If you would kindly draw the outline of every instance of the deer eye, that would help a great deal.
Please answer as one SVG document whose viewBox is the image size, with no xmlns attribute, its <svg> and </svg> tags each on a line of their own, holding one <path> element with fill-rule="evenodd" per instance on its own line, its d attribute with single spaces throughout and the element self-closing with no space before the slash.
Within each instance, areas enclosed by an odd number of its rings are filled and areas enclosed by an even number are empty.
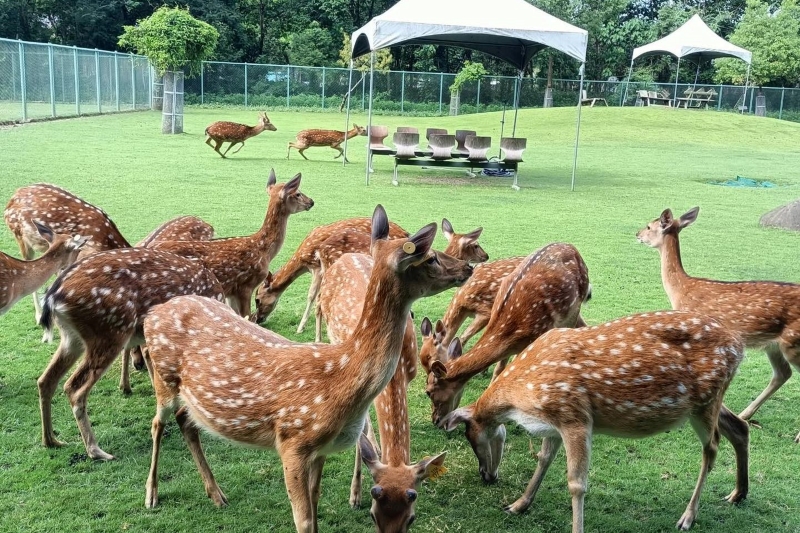
<svg viewBox="0 0 800 533">
<path fill-rule="evenodd" d="M 436 255 L 432 256 L 424 263 L 428 265 L 438 264 L 439 262 L 436 256 L 434 256 Z"/>
</svg>

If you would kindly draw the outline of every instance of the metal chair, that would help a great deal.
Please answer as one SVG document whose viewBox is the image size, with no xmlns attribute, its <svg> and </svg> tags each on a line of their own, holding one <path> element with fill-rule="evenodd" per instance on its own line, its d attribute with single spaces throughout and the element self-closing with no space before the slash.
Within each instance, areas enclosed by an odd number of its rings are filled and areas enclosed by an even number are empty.
<svg viewBox="0 0 800 533">
<path fill-rule="evenodd" d="M 457 145 L 455 151 L 463 155 L 467 155 L 469 152 L 465 145 L 465 141 L 468 136 L 476 136 L 477 132 L 473 130 L 456 130 L 455 134 L 455 138 Z"/>
<path fill-rule="evenodd" d="M 468 151 L 467 160 L 479 162 L 486 161 L 487 157 L 486 155 L 491 146 L 491 137 L 470 135 L 466 137 L 464 145 Z"/>
</svg>

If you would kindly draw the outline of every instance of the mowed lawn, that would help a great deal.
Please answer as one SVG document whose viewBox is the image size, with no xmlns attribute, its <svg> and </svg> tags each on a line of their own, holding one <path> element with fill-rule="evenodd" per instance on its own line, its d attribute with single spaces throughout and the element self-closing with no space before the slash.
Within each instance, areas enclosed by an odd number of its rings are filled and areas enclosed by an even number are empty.
<svg viewBox="0 0 800 533">
<path fill-rule="evenodd" d="M 411 232 L 447 216 L 458 232 L 484 227 L 481 243 L 492 259 L 529 253 L 548 242 L 565 241 L 577 246 L 589 267 L 594 296 L 582 313 L 590 324 L 670 305 L 661 284 L 658 253 L 636 242 L 635 232 L 670 206 L 677 216 L 699 204 L 699 220 L 682 233 L 683 264 L 690 274 L 726 280 L 767 279 L 800 282 L 800 234 L 758 226 L 760 214 L 800 197 L 800 124 L 723 113 L 660 109 L 584 108 L 576 191 L 569 190 L 576 115 L 574 109 L 522 110 L 516 133 L 529 139 L 520 174 L 521 191 L 512 191 L 509 178 L 469 178 L 458 172 L 401 167 L 399 188 L 391 185 L 391 158 L 376 157 L 370 186 L 365 186 L 364 137 L 351 142 L 348 167 L 328 148 L 309 148 L 306 162 L 294 150 L 286 160 L 286 145 L 301 128 L 344 128 L 344 114 L 272 111 L 268 115 L 278 129 L 248 140 L 242 150 L 225 161 L 204 144 L 203 129 L 216 119 L 255 123 L 258 109 L 187 109 L 184 135 L 161 136 L 159 113 L 145 112 L 55 121 L 0 129 L 0 198 L 5 202 L 18 187 L 38 182 L 56 183 L 106 210 L 129 241 L 136 242 L 163 221 L 180 214 L 196 214 L 213 224 L 219 237 L 252 233 L 262 224 L 267 200 L 265 185 L 271 167 L 282 182 L 302 172 L 302 190 L 316 201 L 313 209 L 290 218 L 287 239 L 271 270 L 285 263 L 305 235 L 316 226 L 347 217 L 371 215 L 377 202 L 383 204 L 390 217 Z M 118 390 L 119 362 L 98 384 L 89 399 L 90 416 L 102 447 L 119 458 L 109 463 L 88 462 L 67 400 L 59 390 L 54 400 L 54 424 L 66 446 L 59 449 L 42 448 L 36 381 L 57 346 L 41 344 L 30 297 L 0 318 L 0 531 L 294 531 L 279 460 L 274 453 L 241 448 L 205 435 L 208 460 L 231 506 L 217 510 L 205 494 L 198 473 L 175 424 L 169 426 L 161 456 L 160 506 L 154 510 L 144 509 L 144 487 L 150 460 L 150 426 L 155 404 L 147 373 L 133 373 L 133 396 L 124 398 Z M 535 468 L 540 441 L 511 426 L 498 484 L 485 486 L 478 476 L 476 460 L 460 429 L 449 435 L 432 426 L 421 374 L 409 387 L 413 459 L 447 450 L 447 474 L 421 486 L 414 532 L 570 531 L 571 511 L 563 451 L 549 473 L 531 509 L 522 516 L 508 516 L 501 508 L 519 498 Z M 643 441 L 595 437 L 585 514 L 587 531 L 671 531 L 686 506 L 699 470 L 702 449 L 689 426 Z M 751 430 L 750 498 L 736 508 L 722 501 L 735 484 L 733 450 L 725 441 L 704 491 L 695 530 L 701 532 L 800 531 L 800 447 L 792 439 L 800 429 L 800 379 L 794 377 L 755 415 L 762 427 Z M 321 531 L 366 532 L 373 529 L 368 510 L 370 479 L 365 470 L 364 507 L 355 511 L 348 506 L 353 450 L 329 457 L 324 471 L 319 515 Z M 375 116 L 375 124 L 476 130 L 499 146 L 501 113 L 440 118 Z M 736 413 L 742 410 L 767 384 L 772 373 L 763 353 L 749 350 L 725 401 Z M 290 286 L 266 326 L 290 338 L 312 340 L 313 319 L 302 336 L 294 332 L 305 303 L 309 275 Z M 417 320 L 442 317 L 453 291 L 414 304 Z M 776 188 L 733 188 L 708 184 L 740 176 L 773 182 Z M 481 376 L 470 385 L 462 403 L 474 401 L 489 381 Z M 0 250 L 20 254 L 8 230 L 0 228 Z M 510 134 L 513 115 L 505 114 L 505 136 Z M 363 126 L 367 117 L 358 113 L 351 121 Z"/>
</svg>

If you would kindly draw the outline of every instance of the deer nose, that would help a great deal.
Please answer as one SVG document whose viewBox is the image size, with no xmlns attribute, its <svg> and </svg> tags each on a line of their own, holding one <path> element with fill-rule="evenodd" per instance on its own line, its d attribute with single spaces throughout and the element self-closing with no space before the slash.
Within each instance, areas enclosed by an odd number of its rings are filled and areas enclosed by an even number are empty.
<svg viewBox="0 0 800 533">
<path fill-rule="evenodd" d="M 480 468 L 479 471 L 482 478 L 485 483 L 490 484 L 495 483 L 497 480 L 498 475 L 487 472 L 484 468 Z"/>
<path fill-rule="evenodd" d="M 310 199 L 309 204 L 309 209 L 315 205 L 313 199 Z"/>
</svg>

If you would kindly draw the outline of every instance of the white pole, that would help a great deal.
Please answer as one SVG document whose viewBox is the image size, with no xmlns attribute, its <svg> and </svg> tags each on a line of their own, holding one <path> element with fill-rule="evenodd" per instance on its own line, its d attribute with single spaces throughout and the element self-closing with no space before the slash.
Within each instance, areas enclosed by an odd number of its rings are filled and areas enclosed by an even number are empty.
<svg viewBox="0 0 800 533">
<path fill-rule="evenodd" d="M 368 119 L 368 127 L 367 132 L 371 131 L 372 117 L 373 93 L 374 67 L 375 52 L 371 50 L 370 57 L 370 83 L 369 96 Z M 367 155 L 365 163 L 365 177 L 366 185 L 369 185 L 369 162 L 369 149 L 370 151 L 369 141 L 366 142 L 366 153 Z"/>
<path fill-rule="evenodd" d="M 581 106 L 585 69 L 585 63 L 582 63 L 579 71 L 580 73 L 580 84 L 578 96 L 577 111 L 576 137 L 575 139 L 573 163 L 572 173 L 571 190 L 575 191 L 575 180 L 578 151 L 578 146 L 580 130 L 582 104 Z"/>
<path fill-rule="evenodd" d="M 625 104 L 626 99 L 627 101 L 628 88 L 632 74 L 632 68 L 634 60 L 634 58 L 632 57 L 629 69 L 629 74 L 626 81 L 624 93 L 621 105 L 624 106 Z"/>
<path fill-rule="evenodd" d="M 344 130 L 346 133 L 348 130 L 350 115 L 350 94 L 352 89 L 353 69 L 353 61 L 351 58 L 350 63 L 350 67 L 348 87 L 348 91 L 346 97 L 347 104 L 346 118 Z M 345 135 L 344 150 L 343 162 L 342 163 L 345 167 L 347 160 L 347 152 L 348 142 L 347 135 Z"/>
<path fill-rule="evenodd" d="M 512 137 L 515 137 L 516 126 L 519 107 L 520 94 L 521 90 L 521 82 L 523 74 L 523 70 L 519 70 L 515 85 L 515 98 L 514 96 L 515 111 L 514 120 L 512 130 Z"/>
<path fill-rule="evenodd" d="M 742 107 L 744 108 L 746 105 L 746 94 L 749 83 L 749 80 L 751 65 L 752 64 L 748 63 L 745 86 L 744 88 L 743 103 Z M 743 114 L 743 109 L 739 112 Z"/>
<path fill-rule="evenodd" d="M 677 94 L 678 80 L 680 64 L 680 57 L 678 57 L 678 60 L 676 72 L 676 76 L 674 93 L 673 102 L 673 107 L 677 107 Z"/>
</svg>

